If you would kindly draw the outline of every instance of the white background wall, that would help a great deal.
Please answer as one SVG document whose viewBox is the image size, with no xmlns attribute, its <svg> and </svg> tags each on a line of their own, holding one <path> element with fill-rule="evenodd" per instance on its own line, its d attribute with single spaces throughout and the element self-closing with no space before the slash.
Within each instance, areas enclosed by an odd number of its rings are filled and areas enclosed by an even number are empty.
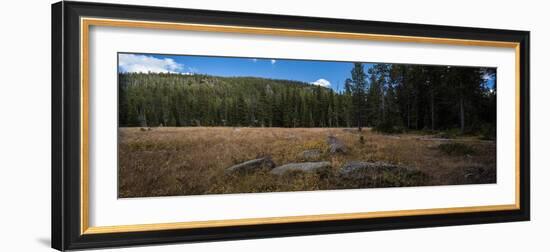
<svg viewBox="0 0 550 252">
<path fill-rule="evenodd" d="M 388 231 L 270 239 L 139 247 L 121 249 L 117 251 L 275 251 L 376 251 L 380 250 L 433 251 L 548 251 L 549 247 L 547 241 L 550 224 L 550 185 L 547 181 L 550 177 L 548 145 L 550 141 L 549 125 L 550 91 L 550 76 L 547 69 L 550 52 L 550 30 L 548 14 L 549 6 L 543 1 L 493 1 L 465 0 L 452 2 L 433 0 L 336 1 L 304 0 L 251 1 L 239 0 L 224 1 L 202 0 L 118 0 L 117 2 L 250 12 L 420 23 L 526 30 L 531 30 L 531 70 L 532 190 L 532 221 L 528 222 Z M 50 0 L 4 1 L 0 10 L 0 67 L 2 75 L 0 83 L 0 251 L 48 251 L 50 236 L 50 32 Z"/>
</svg>

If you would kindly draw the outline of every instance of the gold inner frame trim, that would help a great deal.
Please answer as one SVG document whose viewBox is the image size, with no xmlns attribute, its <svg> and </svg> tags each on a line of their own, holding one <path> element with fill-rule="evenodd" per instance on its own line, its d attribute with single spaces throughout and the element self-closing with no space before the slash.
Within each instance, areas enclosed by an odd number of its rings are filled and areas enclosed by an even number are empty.
<svg viewBox="0 0 550 252">
<path fill-rule="evenodd" d="M 337 32 L 310 30 L 286 29 L 239 26 L 212 25 L 188 23 L 176 23 L 111 19 L 90 18 L 80 18 L 81 58 L 81 178 L 80 201 L 81 211 L 81 234 L 93 234 L 148 231 L 217 227 L 304 222 L 359 219 L 405 216 L 426 215 L 514 210 L 520 209 L 520 124 L 519 120 L 520 112 L 519 106 L 520 102 L 520 44 L 515 42 L 458 39 L 392 35 Z M 509 48 L 514 48 L 516 60 L 515 65 L 516 105 L 515 178 L 515 204 L 463 207 L 424 209 L 351 213 L 255 218 L 199 221 L 147 224 L 138 224 L 114 226 L 102 226 L 90 227 L 89 222 L 89 30 L 91 26 L 119 27 L 173 30 L 232 33 L 283 36 L 363 40 L 393 42 L 424 43 L 466 46 L 479 46 Z"/>
<path fill-rule="evenodd" d="M 365 213 L 333 214 L 298 216 L 272 217 L 266 218 L 259 218 L 237 219 L 210 221 L 195 221 L 189 222 L 167 223 L 134 225 L 112 226 L 90 227 L 85 231 L 85 234 L 113 233 L 122 232 L 155 231 L 161 230 L 178 229 L 204 228 L 211 227 L 223 227 L 239 225 L 277 224 L 296 222 L 308 222 L 334 220 L 346 220 L 357 219 L 380 218 L 398 216 L 408 216 L 423 215 L 444 214 L 457 213 L 480 212 L 503 210 L 515 210 L 515 205 L 511 205 L 499 205 L 479 207 L 440 208 L 436 209 L 410 210 L 384 211 Z"/>
</svg>

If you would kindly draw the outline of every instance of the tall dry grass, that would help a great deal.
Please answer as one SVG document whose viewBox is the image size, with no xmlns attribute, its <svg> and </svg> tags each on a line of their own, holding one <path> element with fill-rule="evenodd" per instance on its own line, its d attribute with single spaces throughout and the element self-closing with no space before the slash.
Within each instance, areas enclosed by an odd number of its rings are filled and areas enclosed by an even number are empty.
<svg viewBox="0 0 550 252">
<path fill-rule="evenodd" d="M 367 129 L 360 133 L 354 130 L 335 128 L 255 128 L 205 127 L 170 128 L 164 127 L 142 132 L 139 128 L 119 128 L 119 197 L 134 197 L 205 194 L 261 192 L 319 190 L 400 186 L 415 186 L 478 183 L 494 183 L 496 179 L 496 147 L 494 142 L 477 140 L 473 138 L 461 138 L 454 140 L 465 145 L 476 152 L 465 155 L 449 155 L 441 151 L 438 147 L 442 142 L 434 140 L 427 140 L 425 136 L 414 134 L 386 135 L 373 132 Z M 320 160 L 331 161 L 332 171 L 323 174 L 293 173 L 282 176 L 274 176 L 265 171 L 241 175 L 225 175 L 225 169 L 235 164 L 260 157 L 270 156 L 277 165 L 305 161 L 301 153 L 312 148 L 321 150 Z M 338 177 L 338 171 L 347 161 L 382 161 L 408 168 L 395 172 L 382 172 L 372 178 L 361 180 L 346 180 Z M 335 136 L 343 141 L 349 149 L 347 154 L 329 155 L 326 140 L 329 135 Z"/>
</svg>

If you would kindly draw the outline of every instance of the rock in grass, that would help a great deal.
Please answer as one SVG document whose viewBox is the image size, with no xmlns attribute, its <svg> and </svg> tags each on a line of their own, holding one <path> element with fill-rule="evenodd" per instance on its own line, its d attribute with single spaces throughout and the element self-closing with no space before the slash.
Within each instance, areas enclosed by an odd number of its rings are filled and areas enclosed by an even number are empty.
<svg viewBox="0 0 550 252">
<path fill-rule="evenodd" d="M 332 154 L 341 153 L 343 154 L 347 152 L 347 149 L 343 142 L 339 139 L 333 136 L 328 136 L 327 142 L 329 146 L 329 152 Z"/>
<path fill-rule="evenodd" d="M 383 187 L 393 187 L 414 186 L 427 185 L 428 181 L 430 181 L 430 176 L 422 171 L 408 168 L 383 162 L 372 162 L 352 161 L 345 164 L 339 171 L 339 178 L 348 183 L 360 185 L 362 187 L 376 188 Z"/>
<path fill-rule="evenodd" d="M 226 174 L 247 173 L 255 172 L 262 169 L 271 169 L 276 166 L 275 165 L 275 164 L 270 157 L 262 157 L 264 158 L 260 158 L 251 160 L 241 163 L 232 166 L 226 169 Z"/>
<path fill-rule="evenodd" d="M 464 181 L 461 181 L 465 184 L 490 183 L 496 183 L 496 171 L 495 167 L 489 166 L 485 167 L 479 164 L 473 164 L 462 168 L 464 175 Z"/>
<path fill-rule="evenodd" d="M 353 161 L 349 161 L 340 169 L 339 173 L 342 177 L 349 178 L 362 178 L 370 175 L 371 174 L 377 173 L 385 171 L 390 171 L 404 168 L 399 166 L 383 162 L 373 162 Z"/>
<path fill-rule="evenodd" d="M 271 174 L 278 175 L 282 175 L 288 172 L 291 172 L 296 171 L 309 173 L 318 172 L 322 172 L 326 171 L 331 168 L 331 164 L 332 163 L 324 161 L 326 162 L 311 162 L 295 163 L 291 163 L 287 164 L 277 167 L 270 171 Z"/>
<path fill-rule="evenodd" d="M 320 156 L 321 158 L 321 154 L 320 150 L 316 149 L 312 149 L 310 150 L 306 150 L 302 152 L 302 155 L 303 159 L 311 161 L 314 161 L 319 160 Z"/>
</svg>

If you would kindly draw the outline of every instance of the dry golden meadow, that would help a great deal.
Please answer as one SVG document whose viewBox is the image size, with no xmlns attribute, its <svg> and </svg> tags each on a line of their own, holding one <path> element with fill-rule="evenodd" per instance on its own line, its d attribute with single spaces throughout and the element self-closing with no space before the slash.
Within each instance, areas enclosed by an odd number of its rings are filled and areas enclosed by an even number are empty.
<svg viewBox="0 0 550 252">
<path fill-rule="evenodd" d="M 161 127 L 148 130 L 138 128 L 120 128 L 118 153 L 119 157 L 119 197 L 138 197 L 209 194 L 323 190 L 407 186 L 449 185 L 496 182 L 496 145 L 494 141 L 483 141 L 474 136 L 451 139 L 443 139 L 420 133 L 408 133 L 393 135 L 385 135 L 366 129 L 359 133 L 356 129 L 328 128 L 243 128 L 221 127 L 184 127 L 178 128 Z M 314 149 L 321 150 L 317 161 L 329 161 L 332 169 L 324 173 L 311 173 L 291 172 L 282 176 L 274 175 L 265 170 L 244 174 L 229 174 L 225 172 L 228 167 L 253 159 L 269 156 L 277 166 L 295 162 L 305 162 L 302 152 Z M 347 161 L 383 162 L 404 168 L 393 171 L 382 170 L 368 178 L 356 179 L 346 179 L 339 175 L 338 171 Z M 333 136 L 339 139 L 345 144 L 348 151 L 344 154 L 332 154 L 328 152 L 327 136 Z"/>
</svg>

